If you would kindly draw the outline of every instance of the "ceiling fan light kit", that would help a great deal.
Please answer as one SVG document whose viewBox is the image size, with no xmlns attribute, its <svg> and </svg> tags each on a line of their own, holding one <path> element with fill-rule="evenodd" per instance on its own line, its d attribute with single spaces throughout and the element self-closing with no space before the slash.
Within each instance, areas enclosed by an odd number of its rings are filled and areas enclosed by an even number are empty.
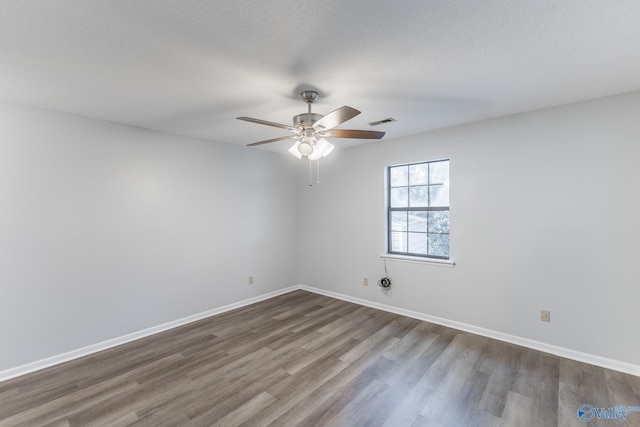
<svg viewBox="0 0 640 427">
<path fill-rule="evenodd" d="M 301 98 L 306 102 L 308 107 L 306 113 L 299 114 L 293 117 L 293 126 L 247 117 L 238 117 L 236 119 L 284 129 L 293 133 L 292 135 L 256 142 L 247 146 L 254 146 L 291 139 L 296 140 L 288 151 L 299 159 L 305 157 L 311 160 L 319 160 L 332 152 L 335 147 L 326 138 L 380 139 L 384 136 L 385 132 L 362 130 L 333 129 L 361 113 L 358 109 L 347 106 L 341 107 L 325 115 L 311 112 L 311 105 L 318 97 L 318 92 L 309 90 L 300 93 Z"/>
<path fill-rule="evenodd" d="M 361 113 L 360 111 L 348 106 L 344 106 L 333 111 L 325 115 L 311 112 L 311 105 L 317 98 L 319 94 L 315 91 L 304 91 L 299 95 L 308 104 L 308 111 L 293 117 L 293 126 L 286 125 L 253 118 L 247 117 L 238 117 L 237 119 L 254 123 L 276 127 L 291 131 L 293 135 L 261 141 L 247 145 L 254 146 L 289 139 L 299 140 L 300 144 L 294 144 L 299 147 L 300 155 L 307 157 L 311 155 L 314 151 L 309 150 L 309 146 L 314 147 L 319 140 L 327 137 L 342 138 L 379 139 L 384 136 L 384 132 L 365 131 L 363 130 L 331 130 Z"/>
<path fill-rule="evenodd" d="M 314 151 L 309 157 L 310 160 L 319 160 L 320 158 L 325 157 L 331 153 L 335 147 L 335 146 L 322 137 L 315 143 Z"/>
</svg>

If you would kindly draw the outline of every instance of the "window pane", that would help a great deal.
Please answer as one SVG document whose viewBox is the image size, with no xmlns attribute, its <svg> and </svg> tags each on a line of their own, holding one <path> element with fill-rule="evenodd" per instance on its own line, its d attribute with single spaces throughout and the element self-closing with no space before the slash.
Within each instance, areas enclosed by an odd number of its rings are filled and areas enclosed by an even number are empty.
<svg viewBox="0 0 640 427">
<path fill-rule="evenodd" d="M 399 166 L 390 168 L 390 181 L 391 187 L 406 186 L 408 185 L 408 166 Z"/>
<path fill-rule="evenodd" d="M 391 240 L 390 244 L 392 252 L 407 252 L 407 233 L 403 232 L 391 232 Z"/>
<path fill-rule="evenodd" d="M 408 230 L 415 232 L 427 232 L 427 212 L 408 212 Z"/>
<path fill-rule="evenodd" d="M 428 251 L 429 255 L 438 256 L 449 257 L 449 234 L 428 234 Z"/>
<path fill-rule="evenodd" d="M 428 217 L 429 231 L 436 233 L 449 233 L 449 211 L 433 211 L 428 213 Z"/>
<path fill-rule="evenodd" d="M 429 257 L 449 258 L 449 159 L 433 162 L 425 162 L 388 167 L 388 225 L 387 223 L 389 252 Z"/>
<path fill-rule="evenodd" d="M 391 231 L 407 231 L 407 211 L 401 212 L 393 211 L 395 212 L 391 212 Z"/>
<path fill-rule="evenodd" d="M 409 207 L 425 207 L 429 206 L 429 191 L 427 186 L 417 186 L 413 187 L 409 187 Z"/>
<path fill-rule="evenodd" d="M 427 233 L 408 233 L 409 241 L 409 248 L 408 252 L 415 254 L 422 254 L 427 255 Z"/>
<path fill-rule="evenodd" d="M 409 185 L 413 186 L 416 185 L 427 185 L 429 182 L 429 163 L 421 163 L 423 164 L 409 165 Z"/>
<path fill-rule="evenodd" d="M 390 189 L 390 203 L 391 207 L 408 207 L 408 187 L 401 187 L 399 188 L 394 188 Z"/>
<path fill-rule="evenodd" d="M 448 187 L 443 185 L 433 185 L 429 187 L 429 192 L 430 206 L 435 207 L 444 207 L 449 206 L 449 194 Z"/>
<path fill-rule="evenodd" d="M 449 173 L 449 161 L 443 161 L 439 162 L 429 163 L 429 184 L 446 184 L 448 187 Z"/>
</svg>

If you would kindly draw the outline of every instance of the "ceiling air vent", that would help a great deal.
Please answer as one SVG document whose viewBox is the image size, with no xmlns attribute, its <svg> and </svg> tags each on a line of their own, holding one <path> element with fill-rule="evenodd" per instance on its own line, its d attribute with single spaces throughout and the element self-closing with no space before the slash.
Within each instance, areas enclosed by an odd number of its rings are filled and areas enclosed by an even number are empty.
<svg viewBox="0 0 640 427">
<path fill-rule="evenodd" d="M 390 117 L 381 120 L 368 123 L 371 126 L 377 126 L 383 124 L 393 122 L 397 120 L 395 119 Z"/>
</svg>

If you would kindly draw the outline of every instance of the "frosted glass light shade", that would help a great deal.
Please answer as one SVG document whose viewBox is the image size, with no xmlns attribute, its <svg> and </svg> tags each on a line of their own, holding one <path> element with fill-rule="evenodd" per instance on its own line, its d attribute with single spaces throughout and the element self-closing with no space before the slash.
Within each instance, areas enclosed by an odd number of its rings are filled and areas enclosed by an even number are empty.
<svg viewBox="0 0 640 427">
<path fill-rule="evenodd" d="M 297 151 L 303 156 L 306 157 L 310 155 L 314 152 L 314 149 L 312 145 L 303 138 L 303 140 L 299 143 L 297 147 Z"/>
<path fill-rule="evenodd" d="M 318 146 L 321 147 L 322 153 L 322 157 L 326 157 L 327 156 L 334 150 L 335 146 L 325 139 L 321 138 L 318 142 Z"/>
<path fill-rule="evenodd" d="M 325 139 L 321 137 L 321 139 L 317 141 L 316 145 L 313 152 L 309 157 L 310 160 L 318 160 L 323 157 L 325 157 L 332 152 L 335 147 Z"/>
<path fill-rule="evenodd" d="M 300 143 L 300 141 L 296 141 L 293 146 L 291 146 L 288 150 L 290 153 L 299 159 L 303 158 L 302 157 L 301 153 L 298 151 L 298 147 Z"/>
</svg>

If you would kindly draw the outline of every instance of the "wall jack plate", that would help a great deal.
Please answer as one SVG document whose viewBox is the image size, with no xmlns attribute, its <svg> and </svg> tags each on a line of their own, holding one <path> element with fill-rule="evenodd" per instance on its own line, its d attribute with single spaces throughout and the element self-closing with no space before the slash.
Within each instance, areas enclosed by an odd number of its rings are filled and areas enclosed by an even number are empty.
<svg viewBox="0 0 640 427">
<path fill-rule="evenodd" d="M 550 322 L 550 311 L 548 310 L 541 310 L 540 313 L 540 320 L 546 322 Z"/>
</svg>

